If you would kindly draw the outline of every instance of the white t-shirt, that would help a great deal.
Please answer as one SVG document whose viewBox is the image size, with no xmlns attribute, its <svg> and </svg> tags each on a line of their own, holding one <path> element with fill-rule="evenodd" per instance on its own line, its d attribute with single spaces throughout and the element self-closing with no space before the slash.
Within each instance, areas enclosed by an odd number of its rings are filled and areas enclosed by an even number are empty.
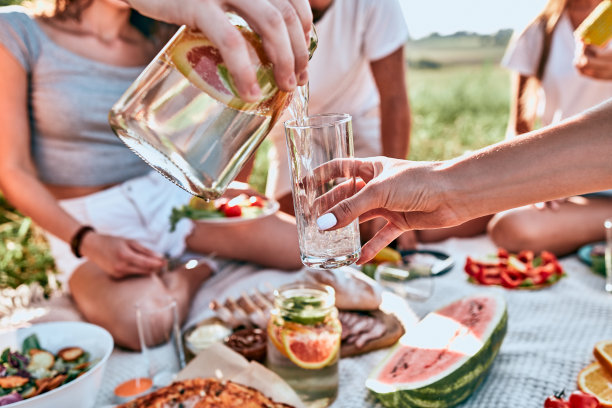
<svg viewBox="0 0 612 408">
<path fill-rule="evenodd" d="M 359 157 L 381 155 L 379 96 L 370 68 L 370 63 L 387 56 L 401 47 L 408 40 L 408 29 L 398 0 L 335 0 L 315 27 L 319 39 L 318 46 L 309 64 L 309 83 L 310 91 L 309 114 L 328 113 L 347 113 L 352 115 L 355 155 Z M 285 116 L 275 127 L 269 137 L 274 143 L 274 148 L 271 154 L 267 191 L 268 195 L 277 198 L 290 191 L 290 184 L 283 121 L 289 117 Z"/>
<path fill-rule="evenodd" d="M 573 62 L 576 44 L 573 33 L 573 27 L 566 12 L 561 18 L 553 34 L 549 56 L 542 80 L 542 90 L 538 112 L 543 125 L 556 123 L 566 118 L 584 111 L 602 102 L 612 98 L 612 80 L 600 80 L 582 75 L 576 68 Z M 519 36 L 513 38 L 502 61 L 503 66 L 526 76 L 535 76 L 537 71 L 543 43 L 543 31 L 539 25 L 528 26 Z"/>
</svg>

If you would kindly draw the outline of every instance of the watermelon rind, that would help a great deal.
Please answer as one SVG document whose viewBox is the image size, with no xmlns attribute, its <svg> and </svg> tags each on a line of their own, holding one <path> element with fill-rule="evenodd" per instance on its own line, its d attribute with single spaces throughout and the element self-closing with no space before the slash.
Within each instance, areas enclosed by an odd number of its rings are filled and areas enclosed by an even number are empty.
<svg viewBox="0 0 612 408">
<path fill-rule="evenodd" d="M 402 341 L 408 339 L 413 333 L 409 332 L 394 346 L 386 357 L 371 374 L 366 382 L 366 386 L 379 400 L 385 407 L 446 408 L 454 407 L 466 400 L 484 381 L 497 355 L 507 331 L 508 314 L 505 301 L 501 296 L 488 294 L 472 296 L 475 298 L 492 297 L 497 310 L 488 326 L 488 330 L 482 335 L 482 346 L 472 355 L 465 356 L 452 366 L 438 375 L 421 382 L 388 384 L 378 380 L 383 369 L 405 345 Z M 436 324 L 436 315 L 434 311 L 412 330 L 416 331 L 426 329 L 428 325 L 427 321 L 431 324 Z M 470 297 L 459 300 L 465 302 Z"/>
</svg>

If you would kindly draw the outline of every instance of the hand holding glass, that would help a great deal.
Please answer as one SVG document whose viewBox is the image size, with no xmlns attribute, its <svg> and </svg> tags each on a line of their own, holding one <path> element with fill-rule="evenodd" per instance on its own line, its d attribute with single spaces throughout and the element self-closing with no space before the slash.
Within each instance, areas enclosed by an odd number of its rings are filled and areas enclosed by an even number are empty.
<svg viewBox="0 0 612 408">
<path fill-rule="evenodd" d="M 351 116 L 346 114 L 326 114 L 309 116 L 298 121 L 294 120 L 285 122 L 285 126 L 294 205 L 302 263 L 309 267 L 319 269 L 330 269 L 354 263 L 359 257 L 361 250 L 358 219 L 343 228 L 330 231 L 321 231 L 316 222 L 317 218 L 335 203 L 355 193 L 355 178 L 351 171 L 339 177 L 322 177 L 328 182 L 320 183 L 320 178 L 314 176 L 314 169 L 334 159 L 353 157 L 353 145 Z M 341 184 L 343 188 L 333 189 Z M 333 203 L 328 202 L 332 198 Z"/>
</svg>

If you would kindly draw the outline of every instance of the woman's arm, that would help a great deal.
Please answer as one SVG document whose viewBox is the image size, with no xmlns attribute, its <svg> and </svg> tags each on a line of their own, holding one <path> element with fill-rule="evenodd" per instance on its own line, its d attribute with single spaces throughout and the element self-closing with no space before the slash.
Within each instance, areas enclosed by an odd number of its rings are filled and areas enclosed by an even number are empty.
<svg viewBox="0 0 612 408">
<path fill-rule="evenodd" d="M 407 90 L 405 66 L 403 47 L 399 47 L 396 51 L 381 59 L 371 62 L 370 66 L 380 97 L 381 136 L 382 144 L 382 155 L 406 160 L 409 151 L 411 120 L 409 101 Z"/>
<path fill-rule="evenodd" d="M 529 132 L 534 128 L 537 100 L 535 90 L 531 88 L 535 86 L 534 82 L 535 80 L 531 77 L 516 73 L 512 75 L 510 114 L 507 133 L 508 136 L 514 136 Z"/>
<path fill-rule="evenodd" d="M 66 242 L 70 242 L 75 233 L 82 226 L 79 222 L 62 209 L 57 201 L 38 178 L 35 166 L 32 160 L 30 146 L 31 141 L 28 117 L 28 84 L 27 73 L 12 55 L 0 45 L 0 108 L 0 189 L 11 204 L 24 214 L 30 217 L 41 227 Z M 111 276 L 120 277 L 131 274 L 147 274 L 159 269 L 165 262 L 160 256 L 134 242 L 115 237 L 90 232 L 84 237 L 80 252 L 96 263 Z"/>
<path fill-rule="evenodd" d="M 349 170 L 366 182 L 359 192 L 335 205 L 318 220 L 319 227 L 324 230 L 345 226 L 358 217 L 363 221 L 376 217 L 384 217 L 389 223 L 363 248 L 361 262 L 367 261 L 405 230 L 436 228 L 454 226 L 471 219 L 527 204 L 612 188 L 612 99 L 595 108 L 555 125 L 531 132 L 521 137 L 495 144 L 458 159 L 442 162 L 414 162 L 383 158 L 344 160 L 333 161 L 315 170 L 322 181 Z"/>
<path fill-rule="evenodd" d="M 68 243 L 76 231 L 80 228 L 80 224 L 59 207 L 55 199 L 37 178 L 36 170 L 31 158 L 30 143 L 30 132 L 28 120 L 27 79 L 27 74 L 17 61 L 7 50 L 0 46 L 0 90 L 0 149 L 0 188 L 8 200 L 21 212 L 33 218 L 36 223 Z"/>
</svg>

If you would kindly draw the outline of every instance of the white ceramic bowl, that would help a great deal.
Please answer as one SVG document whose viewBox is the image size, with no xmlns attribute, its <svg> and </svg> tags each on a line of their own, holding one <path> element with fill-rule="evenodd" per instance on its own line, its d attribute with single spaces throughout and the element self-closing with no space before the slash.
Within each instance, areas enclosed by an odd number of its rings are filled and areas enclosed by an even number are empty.
<svg viewBox="0 0 612 408">
<path fill-rule="evenodd" d="M 9 346 L 13 350 L 21 350 L 22 341 L 30 335 L 36 333 L 42 348 L 54 353 L 67 346 L 78 346 L 90 353 L 92 361 L 98 361 L 87 372 L 74 380 L 62 386 L 32 398 L 11 404 L 6 407 L 14 408 L 49 408 L 53 407 L 72 408 L 90 408 L 94 406 L 97 393 L 101 386 L 106 363 L 113 350 L 114 345 L 112 337 L 109 332 L 99 326 L 82 322 L 51 322 L 36 324 L 27 328 L 5 333 L 0 333 L 0 352 Z"/>
</svg>

